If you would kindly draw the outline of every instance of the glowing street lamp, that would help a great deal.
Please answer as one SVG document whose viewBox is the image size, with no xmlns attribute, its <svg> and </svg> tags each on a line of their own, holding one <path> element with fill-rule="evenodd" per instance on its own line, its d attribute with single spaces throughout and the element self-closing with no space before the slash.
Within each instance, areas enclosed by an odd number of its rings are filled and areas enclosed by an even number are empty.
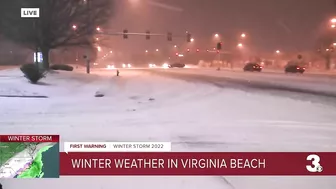
<svg viewBox="0 0 336 189">
<path fill-rule="evenodd" d="M 191 38 L 191 42 L 194 42 L 194 38 Z"/>
<path fill-rule="evenodd" d="M 160 49 L 156 49 L 156 52 L 160 51 L 158 50 Z"/>
<path fill-rule="evenodd" d="M 244 34 L 243 32 L 241 35 L 242 38 L 245 38 L 246 36 L 245 32 Z"/>
<path fill-rule="evenodd" d="M 74 25 L 71 27 L 75 30 L 78 28 L 76 27 L 78 26 Z"/>
<path fill-rule="evenodd" d="M 147 53 L 148 53 L 148 50 L 144 51 Z"/>
<path fill-rule="evenodd" d="M 336 25 L 334 23 L 333 25 L 332 23 L 331 28 L 336 28 Z"/>
<path fill-rule="evenodd" d="M 242 42 L 241 44 L 240 42 L 237 46 L 240 48 L 244 47 L 243 46 Z"/>
<path fill-rule="evenodd" d="M 220 35 L 216 33 L 214 36 L 216 38 L 220 37 L 218 36 Z"/>
<path fill-rule="evenodd" d="M 276 50 L 276 53 L 279 54 L 280 54 L 280 50 Z"/>
<path fill-rule="evenodd" d="M 97 31 L 101 31 L 101 28 L 99 27 L 96 28 Z"/>
<path fill-rule="evenodd" d="M 174 48 L 177 48 L 177 45 L 174 45 Z"/>
<path fill-rule="evenodd" d="M 99 52 L 101 51 L 101 47 L 99 45 L 97 48 Z"/>
<path fill-rule="evenodd" d="M 111 55 L 113 52 L 114 51 L 110 51 Z"/>
<path fill-rule="evenodd" d="M 332 23 L 336 23 L 336 18 L 333 18 L 329 21 Z"/>
</svg>

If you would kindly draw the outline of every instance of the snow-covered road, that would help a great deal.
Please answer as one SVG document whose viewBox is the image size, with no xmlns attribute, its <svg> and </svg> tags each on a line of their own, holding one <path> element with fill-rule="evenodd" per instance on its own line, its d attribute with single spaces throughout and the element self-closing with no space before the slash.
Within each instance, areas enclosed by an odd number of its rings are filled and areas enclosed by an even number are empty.
<svg viewBox="0 0 336 189">
<path fill-rule="evenodd" d="M 333 102 L 336 102 L 336 88 L 334 87 L 336 84 L 336 77 L 326 76 L 316 76 L 296 74 L 262 73 L 253 73 L 238 71 L 220 71 L 205 69 L 155 69 L 147 70 L 145 71 L 163 76 L 182 79 L 188 81 L 206 83 L 221 87 L 229 88 L 250 89 L 267 90 L 267 92 L 277 92 L 272 94 L 279 94 L 279 92 L 290 92 L 299 93 L 303 96 L 312 95 L 317 95 L 319 98 L 324 97 L 334 98 Z"/>
<path fill-rule="evenodd" d="M 7 88 L 9 93 L 17 92 L 31 94 L 48 95 L 49 99 L 0 98 L 0 127 L 2 133 L 27 134 L 60 134 L 62 141 L 173 141 L 173 151 L 336 151 L 336 107 L 312 102 L 300 101 L 290 98 L 270 95 L 266 93 L 255 93 L 229 88 L 220 88 L 206 84 L 189 82 L 157 76 L 141 71 L 129 71 L 121 72 L 121 77 L 114 77 L 115 72 L 107 71 L 96 73 L 100 76 L 72 73 L 51 74 L 43 81 L 45 85 L 33 85 L 27 84 L 17 71 L 6 71 L 8 78 L 0 80 L 1 93 L 5 93 Z M 295 188 L 314 189 L 318 188 L 333 189 L 336 184 L 336 177 L 176 177 L 94 177 L 90 178 L 76 177 L 64 177 L 59 179 L 27 180 L 7 180 L 1 181 L 5 189 L 18 188 L 35 188 L 45 184 L 49 189 L 70 188 L 79 187 L 83 189 L 90 188 L 121 188 L 125 189 L 129 188 L 202 189 L 230 188 L 241 189 L 274 189 Z M 93 98 L 96 91 L 101 91 L 107 95 L 102 98 Z"/>
</svg>

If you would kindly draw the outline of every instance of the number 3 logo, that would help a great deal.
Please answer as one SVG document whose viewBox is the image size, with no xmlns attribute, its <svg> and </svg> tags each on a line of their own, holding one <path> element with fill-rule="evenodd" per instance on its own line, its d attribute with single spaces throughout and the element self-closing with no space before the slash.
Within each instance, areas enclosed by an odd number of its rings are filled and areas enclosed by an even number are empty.
<svg viewBox="0 0 336 189">
<path fill-rule="evenodd" d="M 312 155 L 308 155 L 306 159 L 309 161 L 313 161 L 311 163 L 311 165 L 307 165 L 306 168 L 309 172 L 322 172 L 323 170 L 322 166 L 320 164 L 320 158 L 319 156 L 315 154 L 310 154 Z"/>
</svg>

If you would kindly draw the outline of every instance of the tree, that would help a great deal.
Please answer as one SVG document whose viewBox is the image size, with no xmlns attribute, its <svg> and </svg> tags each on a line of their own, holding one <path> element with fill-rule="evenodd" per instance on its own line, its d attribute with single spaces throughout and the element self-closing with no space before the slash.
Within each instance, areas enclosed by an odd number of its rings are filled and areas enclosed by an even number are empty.
<svg viewBox="0 0 336 189">
<path fill-rule="evenodd" d="M 9 1 L 0 1 L 0 34 L 9 39 L 19 44 L 34 50 L 41 50 L 43 57 L 43 64 L 45 69 L 49 69 L 49 54 L 50 50 L 63 47 L 72 46 L 91 46 L 95 42 L 94 35 L 97 31 L 97 26 L 102 28 L 107 25 L 113 11 L 113 0 L 11 0 Z M 22 8 L 39 8 L 40 15 L 39 18 L 21 18 L 20 12 Z"/>
</svg>

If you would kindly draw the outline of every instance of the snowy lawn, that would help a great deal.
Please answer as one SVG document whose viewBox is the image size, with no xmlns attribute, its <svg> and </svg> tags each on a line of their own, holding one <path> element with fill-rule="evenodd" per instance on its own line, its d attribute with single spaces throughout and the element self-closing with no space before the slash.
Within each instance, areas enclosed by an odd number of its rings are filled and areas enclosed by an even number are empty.
<svg viewBox="0 0 336 189">
<path fill-rule="evenodd" d="M 223 89 L 201 84 L 191 83 L 152 75 L 139 71 L 121 71 L 121 77 L 115 77 L 115 71 L 99 71 L 91 75 L 63 72 L 51 74 L 43 81 L 44 85 L 31 85 L 23 78 L 18 70 L 0 71 L 0 75 L 7 76 L 0 79 L 1 93 L 20 93 L 46 95 L 48 99 L 0 98 L 0 129 L 2 134 L 60 134 L 63 141 L 173 141 L 173 151 L 308 151 L 336 151 L 336 107 L 255 93 L 251 93 L 230 89 Z M 329 189 L 335 188 L 336 182 L 335 177 L 201 177 L 93 177 L 89 178 L 77 177 L 63 177 L 59 179 L 23 180 L 3 180 L 4 189 L 23 188 L 36 188 L 46 184 L 49 189 L 70 188 L 93 189 L 121 188 L 126 189 L 130 188 L 201 189 L 231 188 L 240 189 L 274 189 L 295 188 L 314 189 L 318 188 Z M 94 94 L 98 91 L 105 93 L 105 98 L 95 98 Z"/>
</svg>

